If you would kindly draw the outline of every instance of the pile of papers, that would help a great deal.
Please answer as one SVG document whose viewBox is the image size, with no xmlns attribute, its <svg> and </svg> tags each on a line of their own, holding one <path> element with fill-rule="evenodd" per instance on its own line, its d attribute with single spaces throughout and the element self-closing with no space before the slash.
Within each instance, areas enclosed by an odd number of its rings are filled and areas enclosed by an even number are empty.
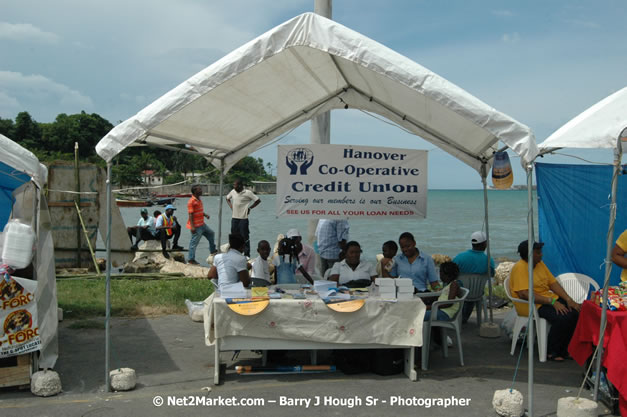
<svg viewBox="0 0 627 417">
<path fill-rule="evenodd" d="M 389 278 L 376 278 L 375 283 L 378 287 L 378 292 L 380 297 L 386 299 L 396 299 L 396 288 L 395 279 Z"/>
<path fill-rule="evenodd" d="M 247 292 L 242 283 L 243 282 L 238 282 L 233 284 L 224 284 L 220 286 L 220 296 L 223 298 L 247 298 Z"/>
<path fill-rule="evenodd" d="M 408 278 L 398 278 L 394 280 L 396 284 L 397 298 L 399 300 L 409 300 L 413 299 L 414 289 L 412 279 Z"/>
<path fill-rule="evenodd" d="M 315 290 L 318 294 L 322 294 L 327 292 L 332 288 L 336 288 L 338 284 L 337 283 L 333 281 L 323 280 L 316 280 L 313 285 Z"/>
</svg>

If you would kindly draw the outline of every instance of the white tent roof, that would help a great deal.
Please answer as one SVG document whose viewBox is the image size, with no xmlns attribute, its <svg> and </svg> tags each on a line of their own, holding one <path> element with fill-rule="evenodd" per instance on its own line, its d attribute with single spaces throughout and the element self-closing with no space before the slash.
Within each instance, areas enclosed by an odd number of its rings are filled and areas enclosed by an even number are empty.
<svg viewBox="0 0 627 417">
<path fill-rule="evenodd" d="M 483 161 L 489 161 L 500 140 L 520 155 L 523 162 L 532 161 L 538 152 L 531 129 L 487 105 L 455 85 L 398 53 L 338 23 L 312 13 L 307 13 L 289 20 L 237 49 L 184 82 L 112 130 L 98 143 L 96 150 L 103 159 L 109 161 L 125 148 L 135 143 L 163 146 L 186 144 L 208 158 L 219 168 L 222 159 L 226 169 L 273 139 L 322 112 L 334 109 L 355 108 L 377 113 L 434 144 L 478 170 Z"/>
<path fill-rule="evenodd" d="M 16 171 L 25 173 L 29 175 L 40 189 L 47 180 L 47 168 L 42 164 L 40 164 L 38 158 L 31 152 L 0 133 L 0 147 L 3 151 L 0 154 L 0 161 L 16 170 Z"/>
<path fill-rule="evenodd" d="M 619 137 L 621 133 L 627 126 L 627 87 L 626 87 L 600 101 L 571 120 L 556 131 L 538 146 L 542 151 L 558 148 L 603 148 L 616 149 L 619 143 Z"/>
</svg>

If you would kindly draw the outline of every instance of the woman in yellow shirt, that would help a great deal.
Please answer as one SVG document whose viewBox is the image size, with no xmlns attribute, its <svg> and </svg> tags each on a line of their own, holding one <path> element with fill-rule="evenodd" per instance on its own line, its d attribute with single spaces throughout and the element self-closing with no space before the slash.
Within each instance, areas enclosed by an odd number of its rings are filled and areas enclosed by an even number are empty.
<svg viewBox="0 0 627 417">
<path fill-rule="evenodd" d="M 627 281 L 627 257 L 625 257 L 627 250 L 627 229 L 618 238 L 612 252 L 611 257 L 612 261 L 619 267 L 623 268 L 621 275 L 621 281 Z"/>
<path fill-rule="evenodd" d="M 547 356 L 548 360 L 563 361 L 568 355 L 568 345 L 576 327 L 579 312 L 581 305 L 574 302 L 568 295 L 542 261 L 542 251 L 543 243 L 535 242 L 533 246 L 533 286 L 535 306 L 538 310 L 538 316 L 545 319 L 552 325 L 548 337 Z M 510 278 L 510 290 L 515 297 L 525 300 L 529 300 L 528 271 L 528 241 L 522 241 L 517 248 L 522 259 L 513 266 Z M 519 316 L 528 316 L 528 303 L 514 303 Z"/>
</svg>

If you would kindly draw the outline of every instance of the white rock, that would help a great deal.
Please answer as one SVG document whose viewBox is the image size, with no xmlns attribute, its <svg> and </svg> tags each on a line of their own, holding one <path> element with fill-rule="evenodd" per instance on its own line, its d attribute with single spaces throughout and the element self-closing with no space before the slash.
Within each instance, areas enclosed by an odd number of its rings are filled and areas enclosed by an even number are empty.
<svg viewBox="0 0 627 417">
<path fill-rule="evenodd" d="M 111 388 L 116 391 L 126 391 L 134 389 L 136 382 L 136 374 L 134 369 L 128 368 L 121 368 L 110 371 L 110 380 Z"/>
<path fill-rule="evenodd" d="M 497 267 L 495 271 L 495 280 L 498 285 L 502 284 L 507 277 L 508 277 L 515 263 L 513 262 L 501 262 Z"/>
<path fill-rule="evenodd" d="M 197 265 L 184 264 L 179 262 L 168 262 L 161 267 L 159 271 L 161 273 L 181 273 L 187 277 L 206 278 L 210 269 L 208 268 Z"/>
<path fill-rule="evenodd" d="M 50 370 L 46 370 L 44 371 L 39 371 L 34 373 L 31 378 L 31 391 L 34 395 L 46 397 L 58 394 L 62 391 L 62 387 L 60 378 L 57 372 Z"/>
<path fill-rule="evenodd" d="M 558 400 L 557 411 L 557 417 L 593 417 L 597 416 L 597 409 L 598 405 L 597 402 L 582 398 L 577 399 L 576 397 L 563 397 Z"/>
<path fill-rule="evenodd" d="M 63 309 L 59 307 L 58 308 L 57 312 L 58 316 L 58 321 L 61 322 L 63 321 Z"/>
<path fill-rule="evenodd" d="M 523 396 L 519 391 L 515 390 L 506 389 L 504 390 L 499 390 L 495 391 L 492 403 L 494 409 L 497 414 L 504 417 L 521 417 L 524 411 L 523 404 Z"/>
</svg>

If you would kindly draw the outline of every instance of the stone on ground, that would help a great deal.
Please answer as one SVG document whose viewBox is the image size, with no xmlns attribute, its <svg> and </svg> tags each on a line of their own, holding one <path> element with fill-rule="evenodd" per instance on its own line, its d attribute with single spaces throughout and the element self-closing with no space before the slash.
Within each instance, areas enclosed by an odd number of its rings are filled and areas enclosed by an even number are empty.
<svg viewBox="0 0 627 417">
<path fill-rule="evenodd" d="M 35 395 L 43 397 L 46 397 L 58 394 L 62 391 L 62 387 L 59 375 L 56 371 L 49 370 L 39 371 L 34 373 L 31 378 L 31 392 Z"/>
<path fill-rule="evenodd" d="M 505 417 L 521 417 L 524 411 L 523 404 L 523 396 L 519 391 L 515 390 L 506 389 L 504 390 L 496 390 L 492 402 L 495 412 L 500 416 Z"/>
<path fill-rule="evenodd" d="M 110 378 L 111 388 L 116 391 L 126 391 L 134 389 L 136 382 L 136 374 L 134 369 L 128 368 L 121 368 L 110 371 Z"/>
<path fill-rule="evenodd" d="M 563 397 L 558 400 L 557 411 L 557 417 L 593 417 L 597 416 L 597 409 L 598 405 L 597 402 L 584 398 L 567 397 Z"/>
</svg>

